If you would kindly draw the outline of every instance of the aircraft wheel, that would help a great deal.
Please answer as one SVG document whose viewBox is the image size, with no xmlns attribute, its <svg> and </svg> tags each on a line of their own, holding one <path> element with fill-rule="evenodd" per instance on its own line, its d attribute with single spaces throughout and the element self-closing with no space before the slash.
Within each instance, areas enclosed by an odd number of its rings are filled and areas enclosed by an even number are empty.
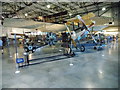
<svg viewBox="0 0 120 90">
<path fill-rule="evenodd" d="M 85 51 L 85 47 L 82 45 L 80 45 L 79 48 L 81 52 L 84 52 Z"/>
<path fill-rule="evenodd" d="M 98 49 L 96 48 L 98 47 L 94 47 L 94 50 Z"/>
</svg>

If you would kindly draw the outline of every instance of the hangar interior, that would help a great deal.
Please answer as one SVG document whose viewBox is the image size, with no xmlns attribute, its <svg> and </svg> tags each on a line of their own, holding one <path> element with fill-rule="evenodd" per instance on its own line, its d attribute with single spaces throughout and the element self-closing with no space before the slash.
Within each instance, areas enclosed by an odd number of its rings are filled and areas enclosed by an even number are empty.
<svg viewBox="0 0 120 90">
<path fill-rule="evenodd" d="M 0 46 L 1 54 L 0 59 L 1 66 L 0 71 L 1 69 L 1 79 L 2 83 L 0 84 L 1 88 L 118 88 L 118 58 L 119 30 L 119 14 L 120 16 L 119 7 L 120 2 L 42 2 L 38 1 L 34 2 L 26 2 L 1 2 L 0 5 L 1 10 L 2 10 L 0 18 L 1 25 L 0 26 Z"/>
</svg>

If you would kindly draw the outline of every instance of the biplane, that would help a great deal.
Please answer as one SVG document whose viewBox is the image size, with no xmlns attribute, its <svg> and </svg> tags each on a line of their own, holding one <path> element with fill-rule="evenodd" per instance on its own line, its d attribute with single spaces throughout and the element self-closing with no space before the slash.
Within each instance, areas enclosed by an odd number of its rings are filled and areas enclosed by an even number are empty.
<svg viewBox="0 0 120 90">
<path fill-rule="evenodd" d="M 97 42 L 92 35 L 93 34 L 90 34 L 90 28 L 95 24 L 95 21 L 93 21 L 90 19 L 96 16 L 92 13 L 89 13 L 85 15 L 81 17 L 82 16 L 78 15 L 74 18 L 68 20 L 65 24 L 66 27 L 71 39 L 70 45 L 71 47 L 68 48 L 70 49 L 66 50 L 70 53 L 74 52 L 72 50 L 72 45 L 73 46 L 77 49 L 78 49 L 82 52 L 86 51 L 85 50 L 85 47 L 81 44 L 80 43 L 80 39 L 86 37 L 89 33 L 91 36 L 95 43 L 97 43 Z M 71 31 L 69 28 L 71 25 L 73 27 Z M 78 42 L 78 46 L 77 44 Z"/>
<path fill-rule="evenodd" d="M 21 22 L 16 21 L 20 24 L 17 24 L 16 22 L 17 27 L 19 27 L 20 28 L 22 27 L 23 28 L 25 27 L 26 29 L 29 25 L 30 27 L 29 28 L 32 28 L 31 25 L 34 26 L 35 29 L 38 29 L 39 32 L 39 28 L 42 28 L 37 26 L 46 26 L 47 27 L 40 29 L 44 31 L 44 32 L 48 32 L 48 34 L 46 36 L 47 40 L 46 38 L 48 44 L 53 45 L 55 45 L 56 41 L 57 41 L 59 40 L 56 40 L 56 36 L 58 35 L 54 35 L 57 33 L 66 33 L 65 37 L 67 34 L 69 39 L 65 42 L 70 44 L 68 46 L 69 50 L 68 50 L 69 52 L 68 53 L 72 52 L 72 48 L 70 47 L 75 46 L 73 47 L 77 48 L 81 49 L 79 50 L 83 52 L 85 49 L 85 47 L 84 46 L 80 44 L 79 47 L 76 45 L 79 44 L 81 39 L 85 37 L 89 34 L 90 34 L 93 40 L 96 44 L 97 46 L 97 42 L 92 35 L 92 34 L 89 33 L 91 32 L 90 28 L 95 25 L 95 21 L 94 21 L 90 18 L 94 18 L 96 16 L 92 13 L 88 13 L 88 14 L 82 16 L 82 17 L 78 15 L 76 17 L 66 20 L 67 21 L 63 24 L 52 24 L 46 22 L 46 24 L 47 25 L 43 25 L 45 24 L 45 22 L 39 22 L 29 21 L 29 23 L 25 23 L 25 24 L 29 24 L 25 26 L 24 24 L 23 26 L 24 20 L 19 21 Z M 7 26 L 11 25 L 14 27 L 16 27 L 16 26 L 14 26 L 16 24 L 11 24 L 13 23 L 7 25 Z M 58 29 L 57 31 L 57 27 L 58 25 L 61 28 L 63 29 Z M 33 22 L 36 25 L 32 25 Z M 50 30 L 49 27 L 53 29 Z M 52 27 L 54 26 L 54 28 L 52 28 Z M 55 26 L 53 25 L 57 25 Z M 52 33 L 56 33 L 54 34 Z M 71 27 L 73 28 L 70 28 Z"/>
</svg>

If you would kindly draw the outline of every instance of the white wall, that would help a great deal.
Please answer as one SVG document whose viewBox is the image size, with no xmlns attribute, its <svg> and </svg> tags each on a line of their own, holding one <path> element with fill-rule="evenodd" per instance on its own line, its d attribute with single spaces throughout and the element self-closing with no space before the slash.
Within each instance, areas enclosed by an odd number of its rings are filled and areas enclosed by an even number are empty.
<svg viewBox="0 0 120 90">
<path fill-rule="evenodd" d="M 6 36 L 7 34 L 9 38 L 14 38 L 14 35 L 11 35 L 11 33 L 22 34 L 24 33 L 22 32 L 27 32 L 36 31 L 31 29 L 18 28 L 5 27 L 2 27 L 0 30 L 0 35 L 2 36 Z"/>
<path fill-rule="evenodd" d="M 12 31 L 12 28 L 4 27 L 3 26 L 1 32 L 2 32 L 1 36 L 6 36 L 6 35 L 10 36 L 10 32 Z"/>
</svg>

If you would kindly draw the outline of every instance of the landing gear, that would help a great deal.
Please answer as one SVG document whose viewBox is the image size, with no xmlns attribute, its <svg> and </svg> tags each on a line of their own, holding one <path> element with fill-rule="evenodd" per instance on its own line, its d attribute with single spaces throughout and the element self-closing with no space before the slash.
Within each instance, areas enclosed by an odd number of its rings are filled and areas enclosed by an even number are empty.
<svg viewBox="0 0 120 90">
<path fill-rule="evenodd" d="M 85 50 L 85 47 L 83 45 L 79 45 L 78 49 L 82 52 L 86 51 Z"/>
<path fill-rule="evenodd" d="M 84 52 L 85 50 L 85 46 L 79 43 L 81 42 L 77 40 L 76 42 L 77 44 L 76 45 L 76 49 L 80 51 L 80 52 Z"/>
</svg>

